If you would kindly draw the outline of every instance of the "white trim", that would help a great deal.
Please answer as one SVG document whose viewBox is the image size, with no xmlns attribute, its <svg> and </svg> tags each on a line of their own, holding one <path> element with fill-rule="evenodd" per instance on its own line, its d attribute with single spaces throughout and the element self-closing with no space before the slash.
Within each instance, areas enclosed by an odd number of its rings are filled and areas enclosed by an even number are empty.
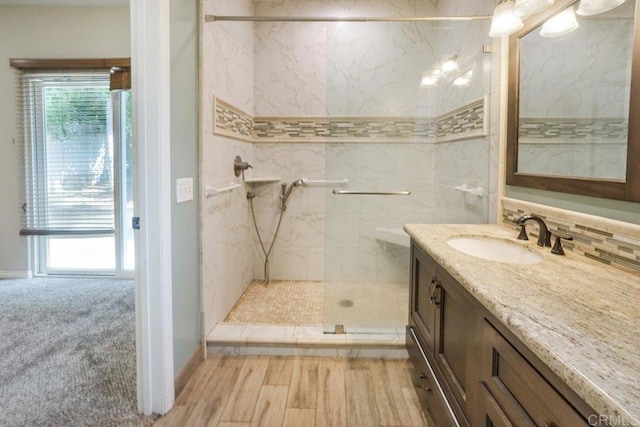
<svg viewBox="0 0 640 427">
<path fill-rule="evenodd" d="M 31 279 L 32 275 L 31 271 L 0 271 L 0 279 Z"/>
<path fill-rule="evenodd" d="M 132 80 L 134 134 L 137 158 L 136 185 L 136 214 L 141 219 L 141 228 L 137 233 L 136 322 L 138 377 L 138 409 L 145 414 L 155 413 L 164 414 L 170 409 L 174 400 L 171 245 L 170 118 L 170 20 L 170 0 L 131 0 Z"/>
</svg>

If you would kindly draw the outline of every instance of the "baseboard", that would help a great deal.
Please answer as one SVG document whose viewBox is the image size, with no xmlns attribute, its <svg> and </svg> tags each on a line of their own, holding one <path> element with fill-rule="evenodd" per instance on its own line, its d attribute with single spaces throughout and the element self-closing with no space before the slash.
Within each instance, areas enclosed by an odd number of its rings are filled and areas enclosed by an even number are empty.
<svg viewBox="0 0 640 427">
<path fill-rule="evenodd" d="M 0 271 L 0 279 L 31 279 L 33 274 L 29 271 Z"/>
<path fill-rule="evenodd" d="M 200 343 L 187 363 L 177 376 L 174 383 L 175 397 L 177 398 L 183 390 L 191 377 L 199 365 L 203 360 L 203 348 Z"/>
</svg>

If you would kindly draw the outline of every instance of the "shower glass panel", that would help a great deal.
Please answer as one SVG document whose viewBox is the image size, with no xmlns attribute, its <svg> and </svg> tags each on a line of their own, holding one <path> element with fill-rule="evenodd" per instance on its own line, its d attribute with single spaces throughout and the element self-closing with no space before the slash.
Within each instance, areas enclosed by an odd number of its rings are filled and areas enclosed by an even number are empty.
<svg viewBox="0 0 640 427">
<path fill-rule="evenodd" d="M 348 179 L 348 183 L 328 185 L 320 190 L 324 196 L 324 331 L 355 333 L 403 333 L 408 317 L 409 279 L 409 237 L 401 230 L 405 223 L 482 223 L 488 221 L 488 200 L 490 144 L 487 129 L 491 55 L 483 53 L 483 43 L 488 43 L 489 21 L 472 21 L 333 23 L 316 24 L 315 31 L 324 31 L 326 60 L 321 81 L 325 91 L 323 98 L 310 98 L 315 102 L 324 101 L 324 119 L 311 125 L 327 139 L 322 148 L 325 160 L 323 174 L 327 181 Z M 481 189 L 485 196 L 455 190 L 459 187 Z M 313 56 L 314 48 L 306 54 Z"/>
</svg>

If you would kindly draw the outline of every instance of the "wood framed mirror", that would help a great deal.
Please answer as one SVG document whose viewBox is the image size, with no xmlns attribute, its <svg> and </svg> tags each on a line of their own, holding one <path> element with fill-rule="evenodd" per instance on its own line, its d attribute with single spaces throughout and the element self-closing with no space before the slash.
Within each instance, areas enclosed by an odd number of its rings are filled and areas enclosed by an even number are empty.
<svg viewBox="0 0 640 427">
<path fill-rule="evenodd" d="M 506 184 L 510 185 L 603 198 L 640 202 L 640 44 L 639 17 L 637 0 L 627 0 L 613 10 L 598 15 L 578 16 L 578 30 L 558 37 L 542 37 L 539 30 L 550 18 L 569 8 L 578 8 L 579 0 L 556 0 L 555 4 L 543 11 L 526 19 L 523 29 L 509 37 L 509 71 L 508 75 Z"/>
</svg>

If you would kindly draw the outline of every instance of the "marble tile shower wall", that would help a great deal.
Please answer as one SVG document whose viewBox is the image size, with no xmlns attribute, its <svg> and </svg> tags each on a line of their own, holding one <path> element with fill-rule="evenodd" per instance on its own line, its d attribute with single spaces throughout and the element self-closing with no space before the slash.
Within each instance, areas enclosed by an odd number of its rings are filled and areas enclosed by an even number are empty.
<svg viewBox="0 0 640 427">
<path fill-rule="evenodd" d="M 469 135 L 483 135 L 486 125 L 486 101 L 479 100 L 432 120 L 434 132 L 427 140 L 420 139 L 414 132 L 398 135 L 389 142 L 378 141 L 379 133 L 375 127 L 362 126 L 359 134 L 340 132 L 301 132 L 295 120 L 283 118 L 275 119 L 254 118 L 220 100 L 216 100 L 215 131 L 244 139 L 252 133 L 256 144 L 256 175 L 261 176 L 278 176 L 290 183 L 301 177 L 337 179 L 349 178 L 349 189 L 379 190 L 412 189 L 411 198 L 383 197 L 343 197 L 332 195 L 327 189 L 314 187 L 297 187 L 291 197 L 270 262 L 271 278 L 298 280 L 335 280 L 404 281 L 406 277 L 406 250 L 375 241 L 375 228 L 399 228 L 406 222 L 446 221 L 486 222 L 486 205 L 480 198 L 461 196 L 466 209 L 461 209 L 452 198 L 453 187 L 462 182 L 480 185 L 487 180 L 487 150 L 484 136 L 468 139 Z M 279 184 L 253 185 L 258 196 L 254 202 L 261 233 L 268 245 L 277 226 L 280 212 Z M 245 125 L 254 121 L 258 125 L 273 121 L 290 123 L 287 135 L 266 135 L 260 129 L 250 132 Z M 318 130 L 339 119 L 351 126 L 355 118 L 306 118 L 304 127 Z M 263 277 L 263 256 L 257 244 L 254 256 L 254 277 Z M 433 177 L 434 165 L 439 163 L 455 166 L 446 168 L 436 182 Z M 435 211 L 433 199 L 438 195 L 444 202 Z M 446 144 L 433 144 L 437 140 L 435 129 L 439 138 L 450 142 Z M 331 251 L 331 257 L 323 257 L 324 248 Z M 446 190 L 439 195 L 438 188 Z"/>
<path fill-rule="evenodd" d="M 234 156 L 240 155 L 250 163 L 255 163 L 255 150 L 252 143 L 214 134 L 213 127 L 214 97 L 221 97 L 244 111 L 253 112 L 253 89 L 245 82 L 253 80 L 253 25 L 249 23 L 216 23 L 216 25 L 202 25 L 201 62 L 201 171 L 201 182 L 207 186 L 223 186 L 236 179 L 231 166 Z M 201 261 L 202 293 L 204 312 L 204 331 L 208 333 L 228 313 L 252 278 L 251 257 L 254 246 L 251 222 L 244 192 L 238 190 L 202 199 L 201 214 Z M 254 12 L 251 0 L 223 1 L 219 0 L 205 0 L 203 4 L 203 14 L 250 15 Z"/>
<path fill-rule="evenodd" d="M 433 187 L 433 144 L 393 143 L 388 144 L 304 143 L 256 143 L 256 157 L 259 175 L 282 176 L 284 181 L 290 183 L 301 177 L 336 179 L 349 178 L 348 188 L 368 191 L 398 189 L 411 189 L 413 193 L 410 198 L 395 197 L 337 196 L 331 193 L 331 187 L 302 186 L 294 189 L 288 203 L 270 265 L 271 278 L 297 280 L 381 281 L 385 282 L 406 281 L 408 249 L 383 244 L 375 240 L 376 227 L 399 228 L 406 222 L 423 222 L 435 214 Z M 259 214 L 258 223 L 265 240 L 271 241 L 280 212 L 279 185 L 267 184 L 257 189 L 256 210 Z M 254 277 L 263 278 L 263 257 L 257 248 L 254 252 Z"/>
<path fill-rule="evenodd" d="M 485 45 L 490 45 L 493 41 L 488 37 L 489 21 L 480 20 L 457 22 L 440 30 L 437 45 L 436 57 L 443 59 L 457 53 L 459 61 L 459 75 L 471 71 L 473 78 L 470 85 L 460 88 L 452 87 L 450 79 L 434 88 L 434 101 L 436 114 L 440 115 L 458 108 L 473 100 L 488 96 L 489 103 L 484 107 L 487 116 L 492 118 L 486 129 L 488 135 L 436 145 L 434 155 L 434 196 L 438 211 L 432 222 L 451 223 L 482 223 L 496 221 L 496 213 L 491 208 L 497 204 L 497 189 L 499 154 L 498 124 L 495 120 L 499 98 L 497 81 L 490 78 L 500 73 L 491 73 L 493 55 L 485 53 Z M 450 0 L 438 2 L 438 15 L 446 16 L 486 15 L 492 13 L 495 3 L 490 1 L 479 1 Z M 462 184 L 485 188 L 485 196 L 481 198 L 452 190 L 456 186 Z M 499 43 L 493 43 L 495 55 L 499 55 L 498 49 Z"/>
<path fill-rule="evenodd" d="M 255 27 L 255 115 L 265 117 L 343 116 L 380 117 L 434 116 L 431 99 L 416 89 L 425 69 L 435 62 L 434 45 L 439 29 L 433 26 L 416 23 L 304 23 L 279 22 L 275 23 L 257 23 Z M 428 13 L 427 2 L 389 0 L 372 2 L 360 0 L 337 5 L 336 1 L 314 1 L 256 2 L 256 13 L 267 14 L 338 16 L 412 16 Z"/>
</svg>

